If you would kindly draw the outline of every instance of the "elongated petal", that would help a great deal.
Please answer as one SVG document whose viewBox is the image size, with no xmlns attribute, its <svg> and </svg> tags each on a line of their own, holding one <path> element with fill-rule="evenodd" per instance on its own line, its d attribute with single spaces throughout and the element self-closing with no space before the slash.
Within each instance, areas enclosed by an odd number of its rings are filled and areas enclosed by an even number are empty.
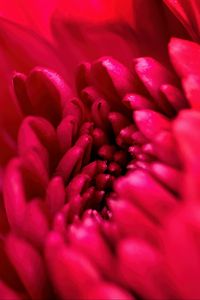
<svg viewBox="0 0 200 300">
<path fill-rule="evenodd" d="M 173 65 L 179 76 L 183 78 L 188 76 L 189 74 L 191 75 L 195 75 L 193 74 L 199 75 L 200 71 L 200 48 L 199 44 L 189 41 L 176 38 L 172 38 L 169 44 L 169 52 Z"/>
<path fill-rule="evenodd" d="M 88 259 L 74 249 L 65 245 L 59 235 L 52 233 L 49 237 L 47 241 L 46 250 L 46 257 L 50 272 L 50 275 L 54 281 L 55 287 L 62 300 L 69 299 L 79 299 L 80 297 L 84 297 L 84 292 L 88 289 L 91 284 L 95 284 L 99 280 L 99 276 L 93 266 Z"/>
<path fill-rule="evenodd" d="M 134 112 L 134 119 L 138 127 L 143 135 L 150 140 L 154 140 L 158 134 L 164 130 L 170 129 L 170 124 L 169 120 L 162 115 L 154 111 L 150 110 L 140 110 Z"/>
<path fill-rule="evenodd" d="M 2 281 L 0 281 L 0 294 L 2 298 L 2 299 L 7 300 L 18 300 L 22 299 L 22 295 L 21 295 L 17 292 L 14 290 L 13 290 Z"/>
<path fill-rule="evenodd" d="M 166 34 L 164 17 L 162 9 L 162 5 L 161 1 L 151 0 L 153 1 L 139 0 L 132 1 L 133 5 L 133 24 L 135 31 L 137 35 L 137 40 L 139 44 L 141 51 L 142 55 L 151 55 L 156 58 L 166 60 L 166 52 L 165 47 L 167 43 L 167 38 Z"/>
<path fill-rule="evenodd" d="M 51 37 L 49 28 L 50 18 L 54 9 L 57 7 L 59 1 L 52 0 L 32 1 L 28 3 L 24 0 L 20 0 L 16 2 L 15 0 L 9 0 L 0 4 L 0 14 L 4 17 L 19 24 L 22 24 L 35 31 L 43 35 L 47 38 Z"/>
<path fill-rule="evenodd" d="M 200 88 L 200 76 L 190 75 L 183 80 L 183 85 L 186 95 L 187 98 L 192 108 L 199 110 L 200 108 L 200 102 L 199 98 Z"/>
<path fill-rule="evenodd" d="M 119 270 L 121 276 L 131 289 L 135 290 L 140 296 L 144 298 L 159 299 L 165 299 L 165 294 L 159 281 L 159 276 L 161 276 L 160 257 L 158 252 L 153 247 L 142 241 L 135 239 L 125 239 L 120 243 L 118 247 L 119 263 Z"/>
<path fill-rule="evenodd" d="M 199 160 L 200 147 L 199 140 L 200 117 L 200 113 L 197 111 L 183 111 L 174 123 L 174 130 L 175 134 L 178 144 L 183 164 L 186 169 L 185 178 L 185 182 L 186 188 L 182 191 L 185 197 L 191 200 L 195 200 L 199 199 Z"/>
<path fill-rule="evenodd" d="M 175 0 L 177 1 L 171 0 L 164 0 L 165 3 L 180 21 L 186 29 L 192 38 L 196 40 L 197 41 L 199 41 L 200 37 L 199 33 L 200 25 L 200 11 L 199 4 L 198 0 L 193 0 L 189 1 L 185 0 Z"/>
<path fill-rule="evenodd" d="M 30 244 L 12 234 L 6 239 L 6 250 L 9 257 L 12 263 L 20 277 L 32 299 L 45 299 L 47 296 L 49 291 L 47 283 L 46 275 L 44 265 L 42 260 L 39 254 Z M 15 249 L 15 251 L 12 250 Z"/>
<path fill-rule="evenodd" d="M 112 56 L 125 64 L 129 64 L 129 61 L 139 55 L 139 50 L 136 41 L 135 34 L 131 26 L 130 26 L 125 22 L 104 23 L 106 22 L 94 24 L 90 22 L 84 22 L 80 20 L 76 21 L 71 21 L 57 14 L 56 13 L 52 21 L 52 30 L 56 41 L 63 59 L 66 63 L 67 69 L 74 73 L 78 64 L 97 59 L 102 56 Z"/>
<path fill-rule="evenodd" d="M 99 0 L 95 1 L 91 0 L 85 0 L 84 2 L 77 0 L 65 0 L 61 2 L 61 7 L 65 7 L 66 11 L 64 11 L 65 16 L 75 21 L 80 20 L 90 22 L 100 22 L 113 20 L 117 21 L 123 19 L 127 22 L 132 22 L 132 0 L 127 0 L 125 6 L 123 0 L 110 0 L 109 2 L 105 0 Z"/>
<path fill-rule="evenodd" d="M 148 214 L 153 217 L 160 222 L 168 213 L 172 211 L 176 204 L 176 199 L 152 177 L 147 173 L 143 171 L 138 170 L 138 171 L 133 172 L 128 175 L 124 177 L 120 178 L 116 184 L 116 189 L 119 194 L 120 198 L 125 199 L 133 203 Z"/>
</svg>

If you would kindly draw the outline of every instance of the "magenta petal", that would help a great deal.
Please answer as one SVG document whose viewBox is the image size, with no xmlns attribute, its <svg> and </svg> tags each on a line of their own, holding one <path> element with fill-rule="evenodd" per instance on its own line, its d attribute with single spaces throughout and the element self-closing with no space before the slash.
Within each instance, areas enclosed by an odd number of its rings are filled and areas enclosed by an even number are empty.
<svg viewBox="0 0 200 300">
<path fill-rule="evenodd" d="M 121 103 L 121 98 L 126 94 L 134 91 L 136 84 L 135 80 L 133 76 L 129 70 L 123 65 L 111 57 L 103 57 L 92 64 L 91 73 L 93 83 L 94 81 L 94 86 L 106 97 L 110 100 L 109 103 L 115 110 L 119 110 L 126 111 L 124 107 Z"/>
<path fill-rule="evenodd" d="M 181 90 L 174 86 L 169 84 L 163 84 L 160 89 L 161 92 L 165 98 L 171 105 L 174 109 L 175 111 L 179 111 L 181 109 L 187 108 L 188 106 L 187 100 L 186 100 L 184 95 L 181 91 Z"/>
<path fill-rule="evenodd" d="M 140 58 L 135 59 L 135 68 L 136 72 L 146 88 L 160 109 L 167 113 L 170 112 L 170 108 L 168 103 L 164 103 L 160 96 L 160 89 L 163 84 L 171 84 L 176 83 L 174 76 L 171 72 L 160 63 L 156 60 L 150 57 L 144 57 Z"/>
<path fill-rule="evenodd" d="M 154 140 L 153 143 L 153 148 L 157 157 L 163 162 L 170 165 L 171 166 L 177 168 L 179 168 L 181 164 L 180 162 L 180 158 L 176 150 L 177 144 L 175 139 L 173 135 L 168 131 L 161 131 Z"/>
<path fill-rule="evenodd" d="M 134 204 L 143 211 L 154 218 L 159 222 L 162 222 L 163 218 L 176 207 L 176 198 L 156 181 L 153 177 L 144 171 L 139 170 L 129 174 L 126 176 L 119 179 L 116 184 L 116 190 L 119 195 L 121 199 L 126 199 Z M 147 195 L 148 193 L 148 199 L 146 195 Z"/>
<path fill-rule="evenodd" d="M 164 61 L 166 60 L 167 53 L 166 52 L 165 47 L 167 43 L 167 39 L 164 16 L 162 8 L 162 3 L 158 1 L 135 0 L 132 1 L 133 7 L 133 26 L 137 36 L 137 43 L 139 44 L 142 55 L 150 55 Z"/>
<path fill-rule="evenodd" d="M 199 299 L 200 295 L 199 278 L 200 274 L 199 269 L 200 260 L 199 253 L 199 243 L 198 239 L 197 230 L 199 231 L 199 209 L 195 206 L 187 206 L 187 205 L 176 213 L 172 215 L 172 217 L 167 224 L 166 229 L 163 234 L 163 238 L 162 242 L 164 246 L 165 259 L 167 271 L 169 276 L 173 283 L 173 287 L 176 288 L 178 297 L 185 299 Z M 191 226 L 191 222 L 193 225 Z"/>
<path fill-rule="evenodd" d="M 112 255 L 109 250 L 109 249 L 105 243 L 105 241 L 101 235 L 100 230 L 98 230 L 97 226 L 93 226 L 89 225 L 85 222 L 85 224 L 81 224 L 81 225 L 78 229 L 76 226 L 72 227 L 70 237 L 72 245 L 75 247 L 90 260 L 100 268 L 103 273 L 107 276 L 111 276 L 113 267 L 114 267 L 114 261 Z M 95 249 L 99 249 L 96 252 Z"/>
<path fill-rule="evenodd" d="M 21 295 L 17 292 L 13 290 L 2 281 L 0 279 L 0 294 L 2 298 L 2 299 L 7 300 L 19 300 L 23 299 Z"/>
<path fill-rule="evenodd" d="M 148 218 L 146 216 L 137 206 L 132 203 L 125 201 L 127 200 L 122 200 L 118 199 L 117 201 L 112 201 L 108 204 L 111 206 L 113 215 L 113 219 L 117 222 L 120 233 L 123 237 L 133 237 L 143 239 L 151 243 L 155 243 L 156 239 L 157 228 L 152 221 Z"/>
<path fill-rule="evenodd" d="M 161 284 L 160 276 L 164 276 L 161 271 L 160 259 L 160 255 L 154 247 L 143 241 L 136 239 L 125 239 L 120 242 L 118 246 L 119 266 L 119 272 L 120 276 L 127 285 L 133 290 L 137 292 L 140 296 L 144 298 L 159 299 L 166 299 L 165 293 Z"/>
<path fill-rule="evenodd" d="M 164 0 L 164 1 L 174 14 L 180 21 L 193 39 L 194 40 L 199 41 L 200 35 L 199 37 L 200 21 L 200 13 L 199 4 L 198 0 L 192 0 L 189 2 L 186 0 L 179 0 L 175 1 L 171 0 Z"/>
<path fill-rule="evenodd" d="M 28 243 L 12 234 L 10 234 L 6 240 L 6 251 L 11 261 L 23 283 L 28 292 L 32 299 L 45 299 L 45 297 L 48 297 L 49 290 L 44 265 L 42 259 L 37 251 Z"/>
<path fill-rule="evenodd" d="M 47 69 L 37 67 L 37 68 L 33 69 L 27 78 L 27 91 L 33 111 L 36 114 L 45 118 L 52 122 L 53 124 L 57 125 L 61 117 L 62 113 L 62 108 L 64 107 L 67 100 L 71 93 L 70 89 L 64 84 L 62 80 L 58 74 Z"/>
<path fill-rule="evenodd" d="M 128 64 L 132 58 L 138 56 L 139 52 L 138 46 L 136 40 L 135 34 L 131 26 L 125 22 L 121 21 L 105 23 L 107 22 L 97 23 L 85 22 L 80 20 L 74 21 L 55 13 L 52 20 L 52 29 L 54 37 L 58 44 L 59 49 L 63 59 L 66 63 L 67 68 L 73 72 L 77 65 L 86 61 L 92 62 L 91 61 L 105 55 L 112 56 L 122 62 Z M 110 5 L 106 3 L 106 8 Z M 70 60 L 67 58 L 70 57 Z"/>
<path fill-rule="evenodd" d="M 65 201 L 65 197 L 66 197 L 64 184 L 61 178 L 59 177 L 55 177 L 53 178 L 52 178 L 48 185 L 46 193 L 46 204 L 50 217 L 54 217 L 57 212 L 63 207 Z"/>
<path fill-rule="evenodd" d="M 21 226 L 25 211 L 26 205 L 26 196 L 23 181 L 21 169 L 22 165 L 19 159 L 15 159 L 10 162 L 7 168 L 4 180 L 4 186 L 3 190 L 4 196 L 4 204 L 6 209 L 7 217 L 12 229 L 16 232 Z"/>
<path fill-rule="evenodd" d="M 26 209 L 22 226 L 20 232 L 23 237 L 27 240 L 31 242 L 33 245 L 42 249 L 43 246 L 45 241 L 45 237 L 47 236 L 49 228 L 47 217 L 45 213 L 43 202 L 39 199 L 33 199 L 31 202 L 27 203 Z"/>
<path fill-rule="evenodd" d="M 52 125 L 46 120 L 40 117 L 30 117 L 25 118 L 19 130 L 18 137 L 18 142 L 19 152 L 22 156 L 29 150 L 33 150 L 37 151 L 40 157 L 44 164 L 48 168 L 49 163 L 50 166 L 54 165 L 57 157 L 58 152 L 57 140 L 56 133 Z"/>
<path fill-rule="evenodd" d="M 116 285 L 108 283 L 101 282 L 101 283 L 95 285 L 91 287 L 90 288 L 86 296 L 86 299 L 91 300 L 97 299 L 116 300 L 122 300 L 120 299 L 127 300 L 135 300 L 135 297 L 127 292 L 126 290 Z"/>
<path fill-rule="evenodd" d="M 48 43 L 39 36 L 26 28 L 5 19 L 1 18 L 0 21 L 0 42 L 1 40 L 0 50 L 1 56 L 3 56 L 5 60 L 9 62 L 8 66 L 12 69 L 19 71 L 19 72 L 28 71 L 33 67 L 37 65 L 48 67 L 54 69 L 56 65 L 57 71 L 66 77 L 66 72 L 59 58 L 57 57 L 55 49 Z M 6 49 L 15 49 L 15 55 L 13 55 L 13 52 Z M 34 51 L 31 50 L 34 49 Z"/>
<path fill-rule="evenodd" d="M 57 134 L 60 147 L 60 148 L 63 154 L 64 153 L 68 150 L 69 150 L 71 146 L 73 146 L 74 143 L 77 135 L 78 127 L 80 121 L 77 117 L 72 115 L 68 115 L 63 119 L 57 128 Z"/>
<path fill-rule="evenodd" d="M 159 113 L 151 110 L 137 110 L 139 111 L 135 111 L 133 116 L 136 123 L 136 124 L 143 135 L 151 141 L 152 140 L 154 140 L 159 133 L 164 130 L 170 129 L 170 123 L 168 119 Z"/>
<path fill-rule="evenodd" d="M 183 78 L 188 76 L 189 75 L 199 75 L 200 73 L 200 46 L 196 43 L 189 41 L 176 38 L 172 38 L 169 44 L 169 51 L 170 57 L 174 67 L 178 74 L 180 76 Z"/>
<path fill-rule="evenodd" d="M 200 102 L 199 98 L 200 88 L 200 76 L 190 75 L 183 79 L 183 85 L 188 101 L 193 109 L 195 109 L 199 110 L 200 108 Z"/>
<path fill-rule="evenodd" d="M 175 121 L 174 124 L 174 130 L 175 136 L 177 140 L 182 161 L 184 166 L 186 170 L 185 177 L 185 184 L 186 188 L 182 191 L 184 195 L 183 196 L 188 198 L 188 196 L 190 200 L 195 200 L 199 199 L 199 159 L 198 159 L 200 151 L 199 137 L 200 119 L 200 113 L 197 111 L 187 110 L 189 111 L 183 111 Z"/>
<path fill-rule="evenodd" d="M 143 96 L 142 96 L 139 94 L 127 94 L 122 100 L 125 105 L 134 110 L 147 109 L 155 109 L 156 107 L 155 103 L 154 103 Z"/>
<path fill-rule="evenodd" d="M 154 176 L 161 182 L 166 186 L 173 191 L 177 193 L 181 192 L 181 184 L 182 176 L 181 172 L 167 165 L 163 164 L 159 162 L 152 163 L 151 170 Z"/>
<path fill-rule="evenodd" d="M 68 181 L 72 175 L 80 171 L 81 166 L 84 153 L 83 149 L 79 148 L 81 147 L 73 146 L 75 147 L 70 148 L 66 153 L 59 163 L 57 167 L 56 174 L 60 176 L 64 179 L 64 181 L 68 182 Z"/>
<path fill-rule="evenodd" d="M 85 295 L 91 284 L 95 284 L 99 280 L 99 276 L 90 261 L 79 252 L 73 248 L 66 245 L 65 246 L 58 234 L 53 233 L 49 237 L 47 241 L 46 250 L 46 257 L 50 272 L 50 275 L 54 281 L 55 288 L 62 299 L 79 299 Z"/>
</svg>

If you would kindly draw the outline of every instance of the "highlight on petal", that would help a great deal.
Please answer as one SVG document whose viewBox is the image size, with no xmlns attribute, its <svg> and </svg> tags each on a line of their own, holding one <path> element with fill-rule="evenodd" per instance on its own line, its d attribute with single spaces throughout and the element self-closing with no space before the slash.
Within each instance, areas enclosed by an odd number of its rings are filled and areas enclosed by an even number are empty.
<svg viewBox="0 0 200 300">
<path fill-rule="evenodd" d="M 26 28 L 2 18 L 0 18 L 0 53 L 1 67 L 0 74 L 1 78 L 0 101 L 1 110 L 0 113 L 0 123 L 8 129 L 11 133 L 15 135 L 21 120 L 18 109 L 16 106 L 14 97 L 11 89 L 13 72 L 28 72 L 37 65 L 44 66 L 54 69 L 61 74 L 67 79 L 68 76 L 63 64 L 57 54 L 55 49 L 51 45 L 36 34 Z"/>
<path fill-rule="evenodd" d="M 199 44 L 189 41 L 181 39 L 176 38 L 172 38 L 169 44 L 169 52 L 172 63 L 175 69 L 180 77 L 187 77 L 189 74 L 192 75 L 194 74 L 199 75 L 200 71 L 200 48 Z"/>
</svg>

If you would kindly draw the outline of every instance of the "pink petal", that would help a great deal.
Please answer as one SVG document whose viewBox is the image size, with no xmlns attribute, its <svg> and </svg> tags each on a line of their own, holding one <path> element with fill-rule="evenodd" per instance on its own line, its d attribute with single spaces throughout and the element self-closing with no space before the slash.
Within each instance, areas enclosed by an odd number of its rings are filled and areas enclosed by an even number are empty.
<svg viewBox="0 0 200 300">
<path fill-rule="evenodd" d="M 82 149 L 78 147 L 74 146 L 74 147 L 68 150 L 62 159 L 59 163 L 56 172 L 56 174 L 60 176 L 64 179 L 64 181 L 68 182 L 68 181 L 72 175 L 80 171 L 80 169 L 82 165 L 82 160 L 84 153 Z"/>
<path fill-rule="evenodd" d="M 75 21 L 79 20 L 92 22 L 96 23 L 96 22 L 100 23 L 101 22 L 114 20 L 115 21 L 123 19 L 127 22 L 132 22 L 132 0 L 127 0 L 125 6 L 123 0 L 111 0 L 108 2 L 104 0 L 99 0 L 95 1 L 89 0 L 85 0 L 84 3 L 77 0 L 66 0 L 60 2 L 65 8 L 64 14 L 70 19 Z"/>
<path fill-rule="evenodd" d="M 12 263 L 20 277 L 24 285 L 32 299 L 43 299 L 48 296 L 49 290 L 47 281 L 46 274 L 42 259 L 36 250 L 28 243 L 12 234 L 10 234 L 6 240 L 6 251 Z"/>
<path fill-rule="evenodd" d="M 166 60 L 166 52 L 165 48 L 167 43 L 167 37 L 163 12 L 162 9 L 162 4 L 160 1 L 132 0 L 133 6 L 133 24 L 137 37 L 137 42 L 139 44 L 141 51 L 141 55 L 150 55 L 154 57 L 162 60 Z"/>
<path fill-rule="evenodd" d="M 17 3 L 15 0 L 9 0 L 0 4 L 0 12 L 1 16 L 9 19 L 9 20 L 17 22 L 18 24 L 22 24 L 29 28 L 30 28 L 39 33 L 44 35 L 47 39 L 51 37 L 49 29 L 50 18 L 54 9 L 58 6 L 58 1 L 52 0 L 48 1 L 46 0 L 42 0 L 42 2 L 38 1 L 33 1 L 29 3 L 23 0 L 19 0 Z M 44 8 L 46 9 L 41 9 L 41 5 Z"/>
<path fill-rule="evenodd" d="M 155 162 L 151 164 L 151 170 L 153 174 L 157 179 L 174 192 L 179 193 L 181 190 L 182 175 L 181 172 L 167 165 L 163 164 L 159 162 Z"/>
<path fill-rule="evenodd" d="M 69 68 L 74 74 L 76 66 L 87 61 L 91 62 L 102 56 L 112 56 L 127 65 L 133 57 L 135 57 L 139 55 L 136 39 L 132 27 L 125 22 L 120 21 L 108 23 L 104 22 L 95 24 L 93 23 L 80 20 L 75 20 L 55 14 L 55 15 L 52 21 L 52 30 L 56 41 L 57 41 L 60 52 L 60 54 L 65 62 L 68 70 Z M 110 5 L 106 3 L 107 8 Z M 70 60 L 67 58 L 70 57 Z"/>
<path fill-rule="evenodd" d="M 199 252 L 199 242 L 195 230 L 199 230 L 199 212 L 196 206 L 186 206 L 182 210 L 172 215 L 172 217 L 167 224 L 166 229 L 163 234 L 163 238 L 162 242 L 164 246 L 165 252 L 165 257 L 167 272 L 170 278 L 173 285 L 177 290 L 178 298 L 189 299 L 199 299 L 200 295 L 199 278 L 200 275 L 199 272 L 200 257 Z M 193 224 L 191 227 L 191 222 Z"/>
<path fill-rule="evenodd" d="M 19 153 L 22 157 L 28 151 L 34 149 L 40 156 L 41 161 L 42 161 L 48 170 L 49 163 L 52 168 L 56 162 L 58 154 L 58 149 L 56 133 L 52 125 L 46 120 L 40 117 L 35 117 L 29 116 L 23 120 L 23 122 L 19 130 L 18 137 L 18 143 Z"/>
<path fill-rule="evenodd" d="M 90 288 L 87 294 L 86 299 L 91 300 L 97 299 L 116 300 L 134 300 L 135 298 L 124 289 L 116 285 L 110 283 L 106 283 L 102 282 L 91 287 Z"/>
<path fill-rule="evenodd" d="M 11 160 L 7 167 L 4 180 L 4 186 L 3 190 L 4 196 L 4 204 L 6 209 L 8 220 L 10 224 L 12 229 L 15 231 L 19 229 L 20 229 L 24 215 L 26 206 L 26 197 L 25 190 L 23 182 L 22 171 L 21 169 L 22 167 L 20 160 L 16 159 L 15 160 Z"/>
<path fill-rule="evenodd" d="M 13 133 L 15 133 L 18 128 L 20 120 L 19 112 L 14 102 L 13 97 L 10 91 L 11 77 L 13 71 L 24 72 L 28 72 L 33 67 L 37 65 L 44 66 L 54 69 L 66 78 L 67 78 L 67 73 L 56 53 L 55 49 L 40 37 L 28 30 L 7 20 L 0 18 L 0 48 L 1 70 L 0 74 L 3 81 L 0 95 L 0 99 L 1 110 L 0 115 L 1 123 Z M 14 49 L 14 55 L 13 56 L 13 48 Z"/>
<path fill-rule="evenodd" d="M 155 243 L 156 238 L 156 233 L 158 229 L 156 227 L 145 215 L 145 214 L 138 209 L 137 206 L 127 201 L 118 199 L 117 201 L 113 201 L 109 203 L 109 204 L 112 209 L 113 218 L 117 223 L 120 233 L 123 237 L 132 237 L 146 240 L 151 243 Z"/>
<path fill-rule="evenodd" d="M 135 111 L 133 116 L 136 123 L 136 124 L 143 135 L 151 141 L 152 140 L 154 140 L 159 133 L 164 130 L 170 129 L 170 123 L 168 119 L 159 113 L 152 110 L 137 110 L 139 111 Z"/>
<path fill-rule="evenodd" d="M 171 0 L 164 0 L 165 3 L 180 21 L 186 29 L 193 39 L 199 41 L 200 35 L 199 37 L 200 21 L 200 13 L 199 4 L 198 0 L 192 0 L 189 2 L 186 0 L 175 0 L 177 1 Z"/>
<path fill-rule="evenodd" d="M 116 190 L 119 195 L 121 199 L 126 199 L 132 203 L 134 203 L 137 207 L 143 211 L 148 215 L 154 218 L 160 223 L 166 215 L 173 210 L 176 205 L 176 198 L 174 197 L 151 176 L 147 172 L 138 170 L 138 171 L 133 172 L 124 177 L 120 178 L 116 183 Z"/>
<path fill-rule="evenodd" d="M 65 102 L 70 94 L 70 91 L 67 91 L 67 87 L 63 84 L 62 80 L 58 74 L 47 69 L 37 67 L 37 68 L 33 69 L 29 75 L 27 79 L 27 91 L 33 111 L 36 115 L 41 116 L 45 118 L 55 125 L 57 125 L 62 115 L 62 110 L 65 105 Z"/>
<path fill-rule="evenodd" d="M 140 57 L 142 58 L 137 58 L 135 61 L 135 68 L 136 72 L 144 85 L 160 109 L 166 113 L 170 113 L 170 107 L 168 103 L 164 103 L 163 99 L 161 99 L 160 94 L 160 89 L 163 84 L 171 84 L 175 83 L 176 85 L 176 81 L 173 74 L 166 68 L 160 63 L 156 60 L 150 57 Z"/>
<path fill-rule="evenodd" d="M 126 94 L 122 101 L 125 105 L 134 110 L 147 109 L 155 109 L 156 107 L 155 103 L 154 103 L 148 99 L 143 96 L 142 96 L 139 94 Z"/>
<path fill-rule="evenodd" d="M 109 250 L 109 249 L 106 244 L 105 241 L 101 235 L 100 230 L 96 227 L 98 226 L 88 226 L 85 221 L 85 224 L 80 224 L 82 225 L 78 228 L 75 226 L 71 228 L 70 236 L 71 244 L 83 254 L 99 268 L 100 268 L 102 272 L 108 276 L 113 273 L 112 270 L 114 267 L 114 263 L 112 255 Z M 98 251 L 95 250 L 98 249 Z"/>
<path fill-rule="evenodd" d="M 49 214 L 52 218 L 63 206 L 65 201 L 65 197 L 66 197 L 64 184 L 61 178 L 59 177 L 54 177 L 49 183 L 47 188 L 46 195 L 46 203 Z"/>
<path fill-rule="evenodd" d="M 47 241 L 46 250 L 46 257 L 48 265 L 50 271 L 50 275 L 54 282 L 55 288 L 62 300 L 69 299 L 79 299 L 85 295 L 90 286 L 98 282 L 99 276 L 91 263 L 84 255 L 72 248 L 66 245 L 58 234 L 52 233 L 49 237 Z"/>
<path fill-rule="evenodd" d="M 2 281 L 0 281 L 0 294 L 2 298 L 2 299 L 7 300 L 19 300 L 23 299 L 22 295 L 21 295 L 17 292 L 8 286 Z"/>
<path fill-rule="evenodd" d="M 183 78 L 188 76 L 189 74 L 192 75 L 199 75 L 200 71 L 200 46 L 196 43 L 189 41 L 176 38 L 172 38 L 169 44 L 169 52 L 172 63 L 179 76 Z"/>
<path fill-rule="evenodd" d="M 176 168 L 180 168 L 181 165 L 179 156 L 176 150 L 177 145 L 176 140 L 175 141 L 173 134 L 168 131 L 161 131 L 154 140 L 153 143 L 153 148 L 156 155 L 161 161 L 171 166 Z"/>
<path fill-rule="evenodd" d="M 163 275 L 161 271 L 161 267 L 160 262 L 161 262 L 159 253 L 156 249 L 145 242 L 135 239 L 124 239 L 118 246 L 119 272 L 120 276 L 126 284 L 142 298 L 161 299 L 167 299 L 165 292 L 161 284 L 161 277 L 163 280 Z"/>
<path fill-rule="evenodd" d="M 200 76 L 190 75 L 183 80 L 183 85 L 188 101 L 193 109 L 195 109 L 199 110 L 200 108 L 200 102 L 199 98 L 200 88 Z"/>
<path fill-rule="evenodd" d="M 190 200 L 195 200 L 199 199 L 199 170 L 200 166 L 198 157 L 200 152 L 199 136 L 200 120 L 200 112 L 190 110 L 182 112 L 174 123 L 174 130 L 175 136 L 177 140 L 181 157 L 181 159 L 186 170 L 185 177 L 184 189 L 182 189 L 182 194 L 183 192 L 184 197 L 188 198 L 188 196 Z"/>
<path fill-rule="evenodd" d="M 45 213 L 43 202 L 39 199 L 33 199 L 31 202 L 27 203 L 23 223 L 21 227 L 20 233 L 26 240 L 30 241 L 33 245 L 42 249 L 43 246 L 45 241 L 45 237 L 46 237 L 49 230 L 48 219 L 47 221 L 47 216 Z"/>
<path fill-rule="evenodd" d="M 48 43 L 39 36 L 31 31 L 24 27 L 14 23 L 1 18 L 0 21 L 0 39 L 1 43 L 0 48 L 0 53 L 2 57 L 7 63 L 8 68 L 11 68 L 11 70 L 16 70 L 20 72 L 26 71 L 30 71 L 31 68 L 37 65 L 44 66 L 55 69 L 61 74 L 66 74 L 63 66 L 56 53 L 55 49 Z M 13 55 L 12 51 L 8 51 L 7 49 L 15 49 L 15 55 Z M 34 49 L 34 51 L 31 50 Z"/>
<path fill-rule="evenodd" d="M 188 107 L 189 106 L 186 99 L 185 98 L 184 94 L 176 87 L 172 85 L 168 84 L 163 84 L 160 89 L 160 90 L 163 95 L 165 99 L 162 101 L 167 101 L 172 106 L 175 111 L 179 111 L 180 110 Z"/>
<path fill-rule="evenodd" d="M 64 153 L 72 147 L 75 141 L 78 131 L 78 129 L 80 121 L 77 117 L 72 115 L 68 115 L 67 117 L 63 118 L 61 122 L 57 128 L 57 134 L 59 143 L 62 153 Z"/>
</svg>

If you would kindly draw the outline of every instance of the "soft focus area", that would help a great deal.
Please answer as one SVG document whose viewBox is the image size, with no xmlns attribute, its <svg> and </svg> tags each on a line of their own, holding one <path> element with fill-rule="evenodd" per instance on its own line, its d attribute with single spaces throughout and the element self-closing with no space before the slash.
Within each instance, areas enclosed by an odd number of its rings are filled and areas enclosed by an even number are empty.
<svg viewBox="0 0 200 300">
<path fill-rule="evenodd" d="M 56 0 L 42 1 L 8 0 L 0 4 L 0 226 L 0 300 L 137 300 L 200 300 L 200 157 L 200 6 L 198 0 L 84 0 Z"/>
</svg>

